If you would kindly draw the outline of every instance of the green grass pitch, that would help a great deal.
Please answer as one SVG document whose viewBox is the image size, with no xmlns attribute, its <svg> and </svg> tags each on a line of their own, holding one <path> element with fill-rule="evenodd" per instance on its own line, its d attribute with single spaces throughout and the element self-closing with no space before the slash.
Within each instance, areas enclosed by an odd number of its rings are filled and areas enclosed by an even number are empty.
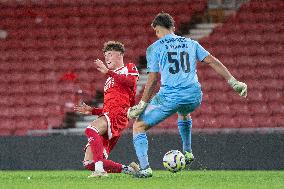
<svg viewBox="0 0 284 189">
<path fill-rule="evenodd" d="M 155 189 L 179 189 L 183 188 L 190 189 L 284 189 L 284 171 L 184 171 L 174 174 L 167 171 L 154 171 L 154 175 L 152 178 L 144 179 L 140 179 L 134 178 L 128 175 L 120 174 L 110 174 L 109 177 L 103 178 L 86 178 L 90 173 L 86 171 L 68 171 L 0 171 L 0 189 L 78 189 L 140 189 L 144 189 L 148 188 Z"/>
</svg>

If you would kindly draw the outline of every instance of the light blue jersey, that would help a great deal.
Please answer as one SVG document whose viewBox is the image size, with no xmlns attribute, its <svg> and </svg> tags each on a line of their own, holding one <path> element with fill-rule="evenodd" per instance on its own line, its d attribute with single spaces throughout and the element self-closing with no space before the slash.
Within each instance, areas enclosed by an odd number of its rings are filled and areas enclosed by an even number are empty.
<svg viewBox="0 0 284 189">
<path fill-rule="evenodd" d="M 160 72 L 161 76 L 161 87 L 159 93 L 164 96 L 168 100 L 170 100 L 180 104 L 196 103 L 196 102 L 201 100 L 202 94 L 200 84 L 198 81 L 196 66 L 197 60 L 201 61 L 210 54 L 204 49 L 198 42 L 184 37 L 178 36 L 174 34 L 169 34 L 164 37 L 158 40 L 154 43 L 148 47 L 146 54 L 147 62 L 148 72 Z"/>
<path fill-rule="evenodd" d="M 198 81 L 196 70 L 196 66 L 197 60 L 201 61 L 210 54 L 199 43 L 193 40 L 172 34 L 169 34 L 158 40 L 150 46 L 148 48 L 146 53 L 148 72 L 160 72 L 161 76 L 161 87 L 159 92 L 155 95 L 138 119 L 143 120 L 146 125 L 153 126 L 164 120 L 175 113 L 185 116 L 192 112 L 198 107 L 200 106 L 202 98 L 202 93 L 200 84 Z"/>
</svg>

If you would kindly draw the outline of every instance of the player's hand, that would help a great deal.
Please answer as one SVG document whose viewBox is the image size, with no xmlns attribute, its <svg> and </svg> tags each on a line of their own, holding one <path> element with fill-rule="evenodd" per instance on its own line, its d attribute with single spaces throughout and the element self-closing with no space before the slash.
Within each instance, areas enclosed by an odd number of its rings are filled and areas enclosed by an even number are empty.
<svg viewBox="0 0 284 189">
<path fill-rule="evenodd" d="M 100 59 L 96 59 L 95 61 L 94 59 L 94 63 L 97 67 L 97 70 L 104 74 L 106 74 L 108 71 L 108 69 L 105 65 Z"/>
<path fill-rule="evenodd" d="M 87 105 L 83 102 L 84 103 L 79 104 L 74 107 L 74 111 L 75 111 L 81 114 L 90 115 L 92 114 L 92 110 L 93 108 Z"/>
<path fill-rule="evenodd" d="M 139 104 L 138 104 L 134 106 L 129 108 L 127 114 L 128 118 L 130 119 L 134 119 L 138 118 L 141 113 L 143 112 L 146 107 L 147 107 L 148 103 L 144 102 L 145 101 L 140 101 Z"/>
<path fill-rule="evenodd" d="M 247 94 L 247 85 L 245 83 L 238 81 L 233 77 L 231 77 L 228 81 L 229 85 L 241 96 L 246 98 Z"/>
</svg>

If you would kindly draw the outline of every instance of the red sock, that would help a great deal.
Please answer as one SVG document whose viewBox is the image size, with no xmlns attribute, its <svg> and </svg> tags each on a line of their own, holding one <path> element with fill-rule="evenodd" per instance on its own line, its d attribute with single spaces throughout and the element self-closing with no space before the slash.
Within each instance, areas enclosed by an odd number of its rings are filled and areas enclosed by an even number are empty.
<svg viewBox="0 0 284 189">
<path fill-rule="evenodd" d="M 93 158 L 94 162 L 96 162 L 103 159 L 103 149 L 104 149 L 102 141 L 100 136 L 95 129 L 90 129 L 92 128 L 87 127 L 85 131 L 85 133 L 88 139 L 89 145 L 90 143 L 91 150 L 93 154 Z"/>
<path fill-rule="evenodd" d="M 108 172 L 109 173 L 121 173 L 122 171 L 122 164 L 111 161 L 111 160 L 104 159 L 102 160 L 103 164 L 104 170 Z"/>
</svg>

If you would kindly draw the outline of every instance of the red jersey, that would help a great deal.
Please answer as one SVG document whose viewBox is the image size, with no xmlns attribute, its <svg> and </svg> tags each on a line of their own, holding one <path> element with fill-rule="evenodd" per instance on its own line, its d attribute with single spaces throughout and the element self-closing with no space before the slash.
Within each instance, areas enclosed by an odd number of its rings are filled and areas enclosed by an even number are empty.
<svg viewBox="0 0 284 189">
<path fill-rule="evenodd" d="M 128 63 L 128 64 L 113 71 L 110 71 L 106 74 L 109 76 L 106 81 L 105 83 L 104 90 L 104 100 L 103 113 L 105 113 L 113 111 L 122 111 L 126 113 L 129 108 L 135 104 L 136 86 L 139 74 L 135 64 L 131 63 Z"/>
<path fill-rule="evenodd" d="M 126 65 L 113 71 L 108 71 L 107 75 L 109 76 L 106 81 L 104 88 L 104 104 L 103 109 L 99 108 L 93 108 L 92 113 L 94 115 L 105 116 L 107 120 L 107 127 L 108 127 L 106 135 L 101 136 L 106 154 L 108 154 L 113 148 L 117 142 L 122 132 L 128 125 L 127 111 L 131 106 L 135 105 L 136 85 L 138 78 L 139 74 L 137 68 L 132 62 Z M 104 156 L 107 158 L 107 155 Z"/>
</svg>

